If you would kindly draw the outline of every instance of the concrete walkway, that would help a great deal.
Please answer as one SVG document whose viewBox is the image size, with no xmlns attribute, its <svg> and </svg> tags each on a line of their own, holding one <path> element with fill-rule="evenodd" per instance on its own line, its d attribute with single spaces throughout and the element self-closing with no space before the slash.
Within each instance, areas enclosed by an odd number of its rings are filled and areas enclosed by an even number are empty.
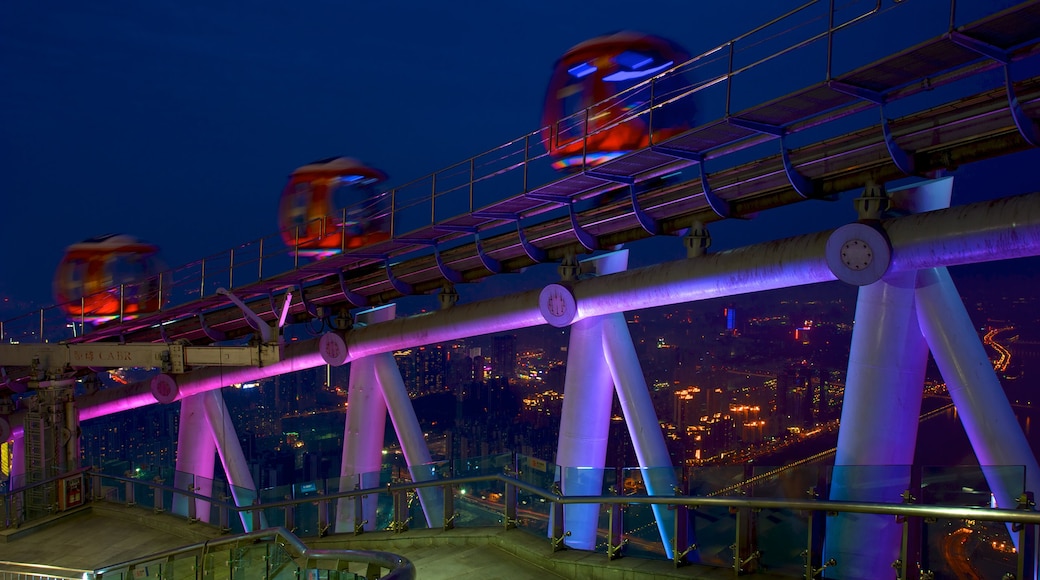
<svg viewBox="0 0 1040 580">
<path fill-rule="evenodd" d="M 519 580 L 552 578 L 622 580 L 655 579 L 719 580 L 734 578 L 732 569 L 695 566 L 676 568 L 666 561 L 630 558 L 608 561 L 605 554 L 571 550 L 551 552 L 548 540 L 523 531 L 497 528 L 462 528 L 454 530 L 414 530 L 403 533 L 377 532 L 359 535 L 335 534 L 321 538 L 300 538 L 307 547 L 319 549 L 372 549 L 399 554 L 414 562 L 419 580 Z M 202 523 L 189 523 L 183 518 L 167 514 L 154 514 L 148 509 L 98 502 L 49 520 L 17 529 L 0 530 L 0 561 L 56 566 L 82 570 L 91 570 L 223 536 L 216 528 Z M 788 577 L 759 573 L 752 575 L 757 580 L 777 580 Z"/>
</svg>

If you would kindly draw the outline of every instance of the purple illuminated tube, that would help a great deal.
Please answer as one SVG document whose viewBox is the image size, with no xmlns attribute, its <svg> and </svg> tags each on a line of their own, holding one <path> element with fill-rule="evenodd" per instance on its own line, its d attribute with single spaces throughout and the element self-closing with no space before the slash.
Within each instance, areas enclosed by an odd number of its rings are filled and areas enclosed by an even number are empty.
<svg viewBox="0 0 1040 580">
<path fill-rule="evenodd" d="M 823 257 L 829 231 L 786 239 L 576 282 L 571 286 L 578 305 L 575 320 L 591 316 L 836 280 Z M 1040 255 L 1040 195 L 1035 193 L 887 220 L 883 224 L 893 247 L 891 272 Z M 350 331 L 345 337 L 349 353 L 342 362 L 395 349 L 541 325 L 546 322 L 538 307 L 539 290 L 463 305 L 415 317 L 402 318 Z M 315 339 L 286 346 L 283 361 L 263 368 L 200 369 L 177 378 L 181 392 L 177 398 L 235 383 L 252 381 L 326 364 Z M 149 383 L 103 390 L 77 400 L 83 420 L 155 403 Z"/>
<path fill-rule="evenodd" d="M 556 462 L 559 467 L 562 495 L 602 495 L 613 390 L 610 373 L 603 360 L 602 343 L 602 318 L 592 318 L 571 325 Z M 576 549 L 595 550 L 600 504 L 566 504 L 564 508 L 564 529 L 571 534 L 563 539 L 566 545 Z M 554 529 L 550 524 L 549 533 Z"/>
<path fill-rule="evenodd" d="M 178 434 L 178 442 L 175 466 L 174 487 L 184 490 L 192 489 L 201 495 L 211 497 L 215 463 L 216 444 L 212 434 L 212 428 L 204 410 L 201 396 L 182 398 Z M 202 521 L 208 523 L 210 514 L 209 503 L 202 500 L 192 500 L 183 495 L 173 495 L 172 513 L 188 517 L 188 501 L 196 501 L 196 517 Z"/>
<path fill-rule="evenodd" d="M 378 487 L 382 461 L 382 453 L 385 431 L 385 421 L 377 418 L 384 418 L 387 412 L 385 400 L 375 377 L 373 358 L 363 358 L 353 362 L 350 367 L 347 410 L 344 428 L 340 482 L 340 491 L 354 489 L 355 484 L 360 490 Z M 337 533 L 352 533 L 357 529 L 375 531 L 377 495 L 371 494 L 362 498 L 362 513 L 355 513 L 355 502 L 353 498 L 343 498 L 338 501 L 335 524 Z"/>
</svg>

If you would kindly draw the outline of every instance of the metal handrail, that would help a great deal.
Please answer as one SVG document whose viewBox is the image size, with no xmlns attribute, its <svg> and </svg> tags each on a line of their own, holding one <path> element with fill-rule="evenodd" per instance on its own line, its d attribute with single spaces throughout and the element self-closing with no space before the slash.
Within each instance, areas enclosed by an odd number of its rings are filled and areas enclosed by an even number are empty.
<svg viewBox="0 0 1040 580">
<path fill-rule="evenodd" d="M 204 556 L 208 552 L 230 546 L 249 545 L 260 543 L 274 544 L 285 550 L 299 567 L 305 569 L 313 569 L 313 561 L 334 562 L 332 569 L 339 569 L 339 565 L 346 563 L 359 563 L 380 568 L 376 577 L 398 580 L 411 580 L 415 578 L 415 567 L 407 558 L 389 552 L 365 550 L 344 550 L 312 549 L 306 547 L 294 534 L 281 527 L 273 527 L 264 530 L 249 532 L 231 537 L 207 541 L 163 551 L 94 570 L 92 578 L 102 580 L 106 574 L 126 572 L 131 574 L 136 566 L 155 563 L 160 560 L 170 561 L 179 556 L 198 553 Z M 388 570 L 387 574 L 381 574 L 382 570 Z"/>
<path fill-rule="evenodd" d="M 470 191 L 469 213 L 475 211 L 472 192 L 475 184 L 518 168 L 523 168 L 525 192 L 527 188 L 527 168 L 530 163 L 548 156 L 547 151 L 533 157 L 529 153 L 530 136 L 538 137 L 549 128 L 542 128 L 441 170 L 386 191 L 382 195 L 389 195 L 391 210 L 390 219 L 392 239 L 403 238 L 414 232 L 436 223 L 436 199 L 448 192 L 468 187 Z M 650 78 L 579 113 L 587 118 L 590 110 L 611 103 L 621 102 L 630 95 L 653 86 L 660 78 L 683 71 L 710 56 L 724 51 L 728 54 L 729 64 L 724 75 L 689 85 L 680 95 L 654 95 L 651 105 L 623 118 L 627 120 L 643 115 L 648 115 L 654 110 L 719 82 L 727 82 L 725 110 L 729 114 L 731 103 L 730 87 L 732 79 L 741 73 L 768 62 L 777 57 L 827 38 L 827 79 L 831 76 L 831 60 L 834 33 L 854 25 L 880 13 L 898 9 L 898 3 L 882 10 L 880 0 L 875 0 L 873 7 L 835 26 L 833 16 L 840 6 L 835 6 L 835 0 L 828 0 L 830 19 L 826 31 L 811 36 L 775 53 L 739 67 L 735 66 L 733 60 L 738 43 L 803 12 L 813 6 L 821 4 L 821 0 L 810 0 L 759 26 L 707 51 Z M 522 142 L 524 146 L 523 159 L 485 175 L 477 175 L 475 168 L 486 157 Z M 397 213 L 426 203 L 431 205 L 431 223 L 408 232 L 397 232 Z M 264 272 L 263 261 L 290 254 L 294 257 L 291 271 L 299 268 L 299 244 L 264 255 L 264 239 L 282 235 L 279 231 L 243 244 L 239 248 L 257 245 L 260 251 L 255 259 L 258 272 Z M 199 267 L 199 298 L 205 297 L 206 279 L 206 262 L 235 255 L 235 248 L 228 250 L 165 272 L 159 276 L 169 275 Z M 468 168 L 469 180 L 446 191 L 437 191 L 438 179 L 458 168 Z M 402 204 L 398 200 L 401 191 L 426 182 L 432 182 L 427 196 Z M 254 263 L 253 259 L 236 262 L 232 257 L 227 269 L 209 273 L 210 278 L 228 276 L 228 290 L 235 289 L 231 283 L 233 269 Z M 59 308 L 51 306 L 39 309 L 39 341 L 45 341 L 45 311 Z M 8 340 L 10 323 L 25 317 L 17 317 L 0 322 L 0 340 Z M 956 0 L 949 0 L 949 29 L 955 26 Z M 587 121 L 584 125 L 582 140 L 590 136 Z M 170 293 L 176 288 L 179 284 L 171 284 Z M 548 210 L 544 208 L 531 214 Z M 323 224 L 325 218 L 317 218 Z"/>
<path fill-rule="evenodd" d="M 40 580 L 81 580 L 92 571 L 89 570 L 48 565 L 26 563 L 0 560 L 0 580 L 17 580 L 32 578 Z M 7 576 L 13 574 L 16 576 Z"/>
<path fill-rule="evenodd" d="M 560 548 L 566 534 L 562 529 L 563 505 L 598 504 L 609 507 L 614 519 L 626 505 L 662 505 L 676 513 L 676 534 L 693 512 L 705 508 L 724 508 L 738 518 L 733 569 L 738 577 L 747 563 L 761 556 L 740 532 L 741 518 L 750 518 L 760 510 L 787 510 L 801 515 L 807 522 L 807 549 L 802 555 L 806 579 L 818 576 L 820 563 L 825 567 L 835 564 L 819 561 L 819 552 L 814 546 L 813 520 L 823 514 L 830 515 L 848 513 L 893 516 L 902 523 L 903 542 L 899 557 L 892 566 L 904 569 L 909 565 L 909 521 L 950 520 L 969 520 L 1006 523 L 1018 536 L 1018 542 L 1032 542 L 1040 519 L 1030 496 L 1024 493 L 1017 509 L 871 502 L 736 496 L 630 495 L 563 495 L 555 484 L 550 491 L 519 480 L 507 474 L 496 473 L 486 475 L 457 477 L 417 482 L 393 483 L 383 486 L 238 507 L 216 499 L 206 499 L 226 510 L 254 513 L 253 523 L 260 521 L 256 514 L 268 509 L 285 509 L 287 526 L 293 520 L 290 515 L 297 505 L 317 504 L 319 513 L 324 513 L 332 501 L 385 493 L 397 497 L 424 488 L 442 488 L 446 498 L 443 516 L 444 530 L 453 529 L 456 516 L 454 502 L 448 501 L 455 487 L 477 483 L 497 483 L 506 487 L 501 521 L 511 530 L 521 523 L 517 513 L 517 492 L 522 491 L 547 502 L 552 518 L 556 519 L 548 539 L 554 551 Z M 409 509 L 407 502 L 395 502 L 389 530 L 395 532 L 405 531 L 410 517 L 401 511 Z M 611 527 L 607 559 L 615 559 L 625 541 L 621 527 Z M 1027 549 L 1017 552 L 1017 569 L 1019 573 L 1029 573 L 1033 566 Z M 697 546 L 676 546 L 672 558 L 676 565 L 684 564 L 686 555 Z M 137 482 L 163 490 L 169 487 L 123 477 L 95 474 L 95 476 Z M 318 536 L 324 536 L 329 522 L 319 522 Z M 191 551 L 193 546 L 167 552 L 173 554 Z M 199 497 L 194 493 L 177 490 L 176 493 Z M 268 532 L 262 530 L 249 537 L 259 537 Z M 136 560 L 155 562 L 156 556 Z M 308 555 L 317 557 L 318 552 L 312 551 Z M 385 554 L 371 557 L 385 558 Z"/>
</svg>

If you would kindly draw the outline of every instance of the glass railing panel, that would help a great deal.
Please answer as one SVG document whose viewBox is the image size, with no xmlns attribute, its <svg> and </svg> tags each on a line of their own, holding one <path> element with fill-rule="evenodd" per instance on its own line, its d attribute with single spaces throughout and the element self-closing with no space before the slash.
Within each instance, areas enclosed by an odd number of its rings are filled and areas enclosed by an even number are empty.
<svg viewBox="0 0 1040 580">
<path fill-rule="evenodd" d="M 517 465 L 518 471 L 515 477 L 521 481 L 548 491 L 556 479 L 556 465 L 550 461 L 545 460 L 532 456 L 517 454 Z"/>
<path fill-rule="evenodd" d="M 354 474 L 348 477 L 331 478 L 324 481 L 330 494 L 367 489 L 377 490 L 362 497 L 360 510 L 361 514 L 355 518 L 355 513 L 358 509 L 357 499 L 353 497 L 348 497 L 330 501 L 328 508 L 331 524 L 337 533 L 353 533 L 355 523 L 367 522 L 362 524 L 366 530 L 384 529 L 378 527 L 378 520 L 377 511 L 380 500 L 380 491 L 385 488 L 384 479 L 389 482 L 389 474 L 384 475 L 381 471 L 359 474 Z"/>
<path fill-rule="evenodd" d="M 749 533 L 749 544 L 744 557 L 753 550 L 761 551 L 761 555 L 756 564 L 764 567 L 771 572 L 796 576 L 804 572 L 804 558 L 802 554 L 808 548 L 809 520 L 811 514 L 805 511 L 780 508 L 770 508 L 748 513 Z M 795 500 L 806 500 L 816 497 L 818 486 L 827 477 L 828 468 L 821 466 L 803 465 L 793 468 L 754 466 L 749 484 L 743 487 L 748 497 L 779 498 Z M 814 551 L 818 551 L 822 545 L 823 526 L 817 526 L 813 531 L 818 540 L 814 542 Z"/>
<path fill-rule="evenodd" d="M 405 492 L 405 500 L 406 507 L 405 524 L 411 529 L 441 528 L 443 524 L 443 498 L 439 489 L 433 488 L 423 489 L 421 495 L 416 491 Z M 428 523 L 426 516 L 426 510 L 430 510 L 430 519 Z"/>
<path fill-rule="evenodd" d="M 860 513 L 840 513 L 826 517 L 826 533 L 823 557 L 826 561 L 832 558 L 837 561 L 836 574 L 842 569 L 871 570 L 875 573 L 892 570 L 888 565 L 900 558 L 901 524 L 891 515 Z M 904 493 L 911 489 L 912 468 L 907 465 L 841 465 L 832 467 L 830 482 L 829 500 L 897 504 L 904 504 Z M 869 553 L 864 549 L 863 538 L 871 538 Z"/>
<path fill-rule="evenodd" d="M 473 457 L 458 461 L 455 465 L 455 473 L 457 477 L 466 477 L 482 475 L 493 475 L 502 474 L 514 468 L 514 456 L 511 452 L 486 456 Z"/>
<path fill-rule="evenodd" d="M 505 490 L 492 492 L 487 487 L 480 487 L 484 482 L 476 484 L 464 484 L 453 489 L 455 510 L 458 515 L 454 521 L 457 527 L 477 527 L 498 526 L 503 522 L 503 512 L 501 507 L 485 499 L 489 493 L 503 493 Z"/>
<path fill-rule="evenodd" d="M 267 544 L 268 552 L 268 556 L 267 567 L 270 580 L 299 580 L 301 577 L 301 570 L 296 564 L 292 557 L 281 544 L 276 542 L 272 544 Z"/>
<path fill-rule="evenodd" d="M 549 538 L 549 521 L 552 504 L 543 498 L 519 489 L 517 496 L 517 503 L 518 529 L 542 538 Z M 470 525 L 480 525 L 478 524 L 466 524 Z"/>
<path fill-rule="evenodd" d="M 235 579 L 267 579 L 268 571 L 267 565 L 269 544 L 265 542 L 258 544 L 237 547 L 231 550 L 232 559 L 230 563 L 231 577 Z"/>
<path fill-rule="evenodd" d="M 921 559 L 939 578 L 943 574 L 959 577 L 1003 578 L 1005 573 L 1016 571 L 1018 535 L 1005 523 L 970 519 L 926 521 L 920 522 Z M 1014 509 L 1018 506 L 1014 501 L 1024 492 L 1025 470 L 1023 466 L 926 466 L 921 468 L 920 504 L 973 507 L 995 507 L 998 503 L 995 497 L 1002 496 L 1013 500 L 1005 499 L 1001 508 Z M 998 495 L 994 489 L 1001 489 Z"/>
<path fill-rule="evenodd" d="M 174 557 L 167 567 L 167 577 L 163 580 L 194 580 L 196 577 L 196 568 L 198 564 L 199 555 L 195 553 L 190 554 L 182 554 Z"/>
<path fill-rule="evenodd" d="M 599 543 L 605 545 L 607 535 L 605 526 L 600 532 L 600 512 L 602 507 L 600 503 L 583 503 L 579 504 L 565 504 L 563 508 L 564 520 L 564 532 L 570 534 L 564 541 L 567 546 L 573 549 L 594 550 Z M 569 467 L 558 467 L 560 487 L 563 496 L 601 496 L 609 494 L 617 479 L 615 468 Z"/>
<path fill-rule="evenodd" d="M 628 541 L 623 553 L 632 556 L 657 559 L 666 557 L 664 538 L 670 538 L 674 535 L 675 513 L 665 505 L 655 506 L 648 504 L 627 504 L 622 511 L 622 527 L 624 539 Z M 623 468 L 619 479 L 614 485 L 622 496 L 640 496 L 661 495 L 671 497 L 676 495 L 675 487 L 678 483 L 678 475 L 674 468 Z"/>
<path fill-rule="evenodd" d="M 265 488 L 258 491 L 258 495 L 261 505 L 268 504 L 274 502 L 280 502 L 292 498 L 292 486 L 286 485 L 280 486 Z M 270 526 L 280 526 L 293 531 L 295 525 L 289 525 L 286 508 L 282 507 L 273 507 L 264 509 L 264 514 Z"/>
<path fill-rule="evenodd" d="M 932 572 L 936 578 L 1014 578 L 1017 566 L 1018 551 L 1016 547 L 1017 533 L 1013 542 L 1006 525 L 1000 522 L 987 522 L 979 520 L 951 519 L 927 519 L 920 523 L 922 542 L 920 556 L 922 569 Z"/>
<path fill-rule="evenodd" d="M 231 576 L 229 563 L 233 560 L 233 556 L 231 548 L 224 546 L 219 546 L 205 551 L 202 557 L 203 563 L 203 577 L 209 580 L 230 580 Z"/>
<path fill-rule="evenodd" d="M 718 567 L 730 567 L 733 563 L 734 553 L 731 547 L 735 543 L 736 525 L 736 516 L 726 507 L 701 506 L 689 512 L 690 525 L 693 532 L 690 537 L 691 542 L 697 545 L 698 549 L 687 556 L 690 561 Z M 741 496 L 741 484 L 750 477 L 750 470 L 738 464 L 738 466 L 724 466 L 702 467 L 695 470 L 687 483 L 689 496 Z"/>
<path fill-rule="evenodd" d="M 301 502 L 296 504 L 295 517 L 295 535 L 303 537 L 319 536 L 320 531 L 319 508 L 327 504 L 319 504 L 319 500 L 324 498 L 323 481 L 311 481 L 292 485 L 292 498 Z"/>
</svg>

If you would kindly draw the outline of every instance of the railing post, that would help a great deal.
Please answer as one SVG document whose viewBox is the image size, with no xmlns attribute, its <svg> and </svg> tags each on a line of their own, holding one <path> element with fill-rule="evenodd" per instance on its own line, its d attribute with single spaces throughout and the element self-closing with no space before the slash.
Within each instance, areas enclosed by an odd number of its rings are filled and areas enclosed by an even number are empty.
<svg viewBox="0 0 1040 580">
<path fill-rule="evenodd" d="M 340 209 L 340 219 L 339 223 L 340 233 L 340 253 L 346 253 L 347 241 L 346 220 L 347 208 L 345 207 Z M 368 227 L 367 224 L 362 228 L 362 234 L 366 233 Z M 367 215 L 366 217 L 366 223 L 367 221 Z"/>
<path fill-rule="evenodd" d="M 516 528 L 518 523 L 517 514 L 517 488 L 515 484 L 507 481 L 504 486 L 504 526 L 507 530 Z M 505 472 L 508 477 L 515 477 L 518 472 L 517 464 L 518 458 L 515 452 L 512 457 L 512 462 Z"/>
<path fill-rule="evenodd" d="M 443 531 L 454 529 L 454 521 L 457 516 L 454 505 L 454 488 L 451 484 L 442 486 L 443 494 Z"/>
<path fill-rule="evenodd" d="M 317 501 L 318 516 L 318 536 L 322 537 L 326 536 L 330 527 L 329 506 L 329 500 L 324 498 Z"/>
<path fill-rule="evenodd" d="M 618 503 L 611 503 L 609 506 L 609 515 L 607 552 L 608 560 L 614 560 L 622 557 L 621 551 L 626 542 L 624 538 L 622 511 L 622 504 Z M 612 489 L 617 496 L 620 496 L 619 490 L 623 489 L 616 484 Z M 621 469 L 617 470 L 619 481 L 621 478 Z"/>
<path fill-rule="evenodd" d="M 233 247 L 229 251 L 229 270 L 228 289 L 230 290 L 234 289 L 233 279 L 234 271 L 234 264 L 235 252 Z"/>
<path fill-rule="evenodd" d="M 191 495 L 186 496 L 187 502 L 187 518 L 190 523 L 198 521 L 197 514 L 196 498 Z M 196 489 L 195 482 L 195 475 L 191 473 L 191 479 L 187 491 L 194 493 Z"/>
<path fill-rule="evenodd" d="M 474 210 L 474 205 L 473 201 L 474 197 L 475 181 L 475 158 L 470 158 L 470 168 L 469 191 L 469 211 L 471 214 Z"/>
<path fill-rule="evenodd" d="M 392 492 L 393 504 L 393 509 L 392 520 L 390 525 L 391 531 L 399 533 L 407 530 L 407 503 L 406 492 L 402 490 L 396 490 Z"/>
<path fill-rule="evenodd" d="M 263 279 L 263 269 L 264 247 L 264 238 L 259 239 L 258 258 L 258 276 L 257 280 L 259 281 Z"/>
<path fill-rule="evenodd" d="M 127 507 L 132 507 L 136 505 L 135 496 L 135 491 L 133 481 L 126 481 L 124 484 L 125 488 L 126 504 Z"/>
<path fill-rule="evenodd" d="M 364 531 L 364 527 L 368 520 L 361 519 L 364 512 L 364 503 L 363 501 L 366 496 L 362 495 L 357 495 L 353 497 L 354 509 L 354 535 L 361 535 Z M 360 489 L 360 481 L 355 487 L 355 489 Z"/>
<path fill-rule="evenodd" d="M 295 505 L 285 505 L 284 507 L 285 527 L 291 532 L 295 532 L 296 528 L 295 519 Z"/>
<path fill-rule="evenodd" d="M 523 176 L 522 191 L 526 193 L 528 190 L 528 176 L 529 154 L 529 146 L 530 132 L 524 136 L 524 151 Z"/>
<path fill-rule="evenodd" d="M 1017 574 L 1016 578 L 1023 579 L 1030 579 L 1034 577 L 1036 561 L 1036 526 L 1032 524 L 1018 524 L 1012 528 L 1017 530 L 1019 536 L 1018 547 Z M 1032 492 L 1026 491 L 1019 497 L 1017 509 L 1025 511 L 1034 511 L 1036 506 Z"/>
<path fill-rule="evenodd" d="M 44 340 L 44 313 L 45 311 L 42 307 L 40 310 L 39 329 L 38 341 L 42 343 Z"/>
<path fill-rule="evenodd" d="M 251 523 L 252 532 L 253 531 L 259 530 L 261 526 L 261 513 L 260 502 L 259 498 L 254 498 L 252 504 L 251 503 L 253 509 L 250 511 Z"/>
<path fill-rule="evenodd" d="M 92 501 L 100 501 L 103 497 L 102 491 L 101 474 L 96 472 L 91 472 L 91 497 Z"/>
<path fill-rule="evenodd" d="M 685 505 L 679 504 L 674 506 L 675 516 L 675 527 L 673 531 L 673 563 L 676 568 L 684 566 L 689 563 L 687 556 L 696 546 L 690 544 L 689 531 L 689 507 Z"/>
<path fill-rule="evenodd" d="M 396 225 L 396 188 L 390 191 L 390 235 L 391 239 L 396 237 L 395 231 Z"/>
<path fill-rule="evenodd" d="M 205 284 L 206 262 L 204 257 L 201 261 L 200 270 L 200 291 L 199 298 L 203 298 L 205 295 Z"/>
<path fill-rule="evenodd" d="M 153 513 L 157 514 L 165 512 L 163 505 L 163 489 L 160 487 L 163 481 L 157 477 L 152 481 L 158 485 L 153 488 Z"/>
<path fill-rule="evenodd" d="M 436 179 L 437 173 L 433 173 L 431 180 L 431 217 L 430 221 L 431 227 L 435 222 L 435 208 L 437 191 L 436 190 Z"/>
<path fill-rule="evenodd" d="M 649 106 L 647 123 L 648 139 L 648 143 L 652 146 L 654 145 L 653 134 L 654 103 L 655 97 L 655 89 L 656 77 L 650 79 L 649 86 Z"/>
<path fill-rule="evenodd" d="M 563 519 L 564 513 L 562 502 L 553 501 L 551 505 L 551 518 L 552 522 L 551 541 L 552 553 L 566 549 L 563 539 L 571 533 L 565 532 Z"/>
<path fill-rule="evenodd" d="M 229 509 L 227 503 L 229 498 L 225 495 L 222 495 L 220 505 L 218 509 L 218 522 L 219 528 L 222 533 L 226 533 L 230 532 L 229 518 Z"/>
</svg>

